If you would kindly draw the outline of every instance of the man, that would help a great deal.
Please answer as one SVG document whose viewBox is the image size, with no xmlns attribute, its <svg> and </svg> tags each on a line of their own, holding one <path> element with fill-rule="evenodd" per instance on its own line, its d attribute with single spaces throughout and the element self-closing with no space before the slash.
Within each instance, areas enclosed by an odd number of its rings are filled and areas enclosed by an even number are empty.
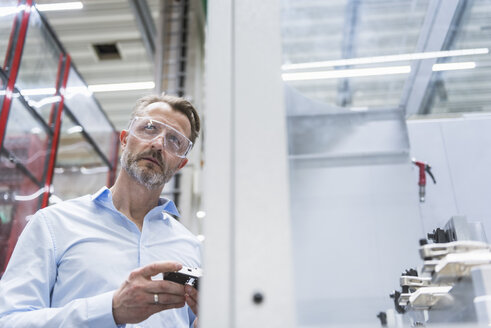
<svg viewBox="0 0 491 328">
<path fill-rule="evenodd" d="M 128 130 L 123 130 L 120 135 L 122 148 L 121 171 L 111 189 L 104 187 L 96 193 L 50 206 L 37 212 L 30 220 L 20 237 L 5 273 L 0 282 L 0 327 L 123 327 L 138 322 L 138 327 L 190 327 L 197 325 L 197 291 L 193 288 L 162 279 L 162 273 L 180 270 L 181 266 L 200 267 L 200 247 L 198 239 L 168 214 L 178 215 L 173 202 L 159 197 L 166 182 L 188 162 L 186 157 L 199 133 L 200 121 L 195 109 L 190 103 L 180 98 L 169 96 L 146 96 L 136 103 Z"/>
</svg>

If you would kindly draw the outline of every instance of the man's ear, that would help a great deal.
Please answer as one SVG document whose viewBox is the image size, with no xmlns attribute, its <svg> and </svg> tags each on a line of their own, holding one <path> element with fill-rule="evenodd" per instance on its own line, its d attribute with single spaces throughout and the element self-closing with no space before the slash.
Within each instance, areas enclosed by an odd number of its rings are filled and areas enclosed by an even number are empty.
<svg viewBox="0 0 491 328">
<path fill-rule="evenodd" d="M 122 147 L 122 149 L 124 149 L 127 143 L 127 138 L 129 134 L 130 133 L 126 130 L 122 130 L 120 133 L 119 140 L 120 138 L 120 143 Z"/>
<path fill-rule="evenodd" d="M 181 169 L 187 164 L 188 160 L 187 158 L 184 158 L 181 162 L 178 168 L 179 170 Z"/>
</svg>

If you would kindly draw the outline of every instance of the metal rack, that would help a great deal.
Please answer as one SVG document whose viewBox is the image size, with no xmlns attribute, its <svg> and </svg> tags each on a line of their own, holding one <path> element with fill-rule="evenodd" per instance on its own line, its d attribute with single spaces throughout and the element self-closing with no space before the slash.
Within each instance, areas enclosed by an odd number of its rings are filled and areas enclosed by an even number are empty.
<svg viewBox="0 0 491 328">
<path fill-rule="evenodd" d="M 11 14 L 0 16 L 1 29 L 11 25 L 9 41 L 4 58 L 4 64 L 0 71 L 0 212 L 2 220 L 0 224 L 0 272 L 4 271 L 19 235 L 26 223 L 29 216 L 39 209 L 49 205 L 53 200 L 67 197 L 64 190 L 72 187 L 76 182 L 55 186 L 57 175 L 54 167 L 63 168 L 68 161 L 71 167 L 77 166 L 80 172 L 84 173 L 85 166 L 98 166 L 106 177 L 106 184 L 110 187 L 114 182 L 117 165 L 119 144 L 118 133 L 90 92 L 71 61 L 70 55 L 65 50 L 42 14 L 37 11 L 32 0 L 22 0 L 17 2 L 17 10 L 13 10 Z M 64 120 L 71 121 L 76 129 L 67 132 L 61 128 Z M 80 185 L 90 185 L 90 179 L 81 175 Z M 70 141 L 70 151 L 66 151 L 63 145 Z M 100 175 L 91 180 L 100 182 Z M 11 1 L 10 8 L 15 8 L 15 2 Z"/>
</svg>

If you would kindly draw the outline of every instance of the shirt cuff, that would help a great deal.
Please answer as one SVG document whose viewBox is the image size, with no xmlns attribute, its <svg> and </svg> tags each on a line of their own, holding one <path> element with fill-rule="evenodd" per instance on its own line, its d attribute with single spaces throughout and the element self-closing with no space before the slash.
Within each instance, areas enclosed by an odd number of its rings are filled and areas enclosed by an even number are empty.
<svg viewBox="0 0 491 328">
<path fill-rule="evenodd" d="M 123 328 L 127 325 L 116 325 L 113 315 L 112 310 L 112 302 L 114 291 L 110 291 L 99 295 L 87 298 L 87 309 L 88 321 L 91 327 L 104 327 Z"/>
</svg>

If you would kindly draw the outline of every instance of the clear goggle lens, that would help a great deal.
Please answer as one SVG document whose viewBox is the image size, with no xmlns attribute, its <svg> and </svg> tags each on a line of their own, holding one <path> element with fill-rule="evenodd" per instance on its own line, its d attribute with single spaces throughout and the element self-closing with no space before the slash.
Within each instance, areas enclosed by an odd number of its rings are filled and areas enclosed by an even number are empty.
<svg viewBox="0 0 491 328">
<path fill-rule="evenodd" d="M 165 150 L 170 153 L 183 158 L 187 155 L 192 146 L 192 142 L 181 133 L 172 127 L 162 122 L 160 122 L 148 117 L 135 117 L 131 122 L 129 130 L 131 134 L 140 139 L 146 141 L 152 141 L 158 138 L 162 138 L 162 143 Z"/>
</svg>

